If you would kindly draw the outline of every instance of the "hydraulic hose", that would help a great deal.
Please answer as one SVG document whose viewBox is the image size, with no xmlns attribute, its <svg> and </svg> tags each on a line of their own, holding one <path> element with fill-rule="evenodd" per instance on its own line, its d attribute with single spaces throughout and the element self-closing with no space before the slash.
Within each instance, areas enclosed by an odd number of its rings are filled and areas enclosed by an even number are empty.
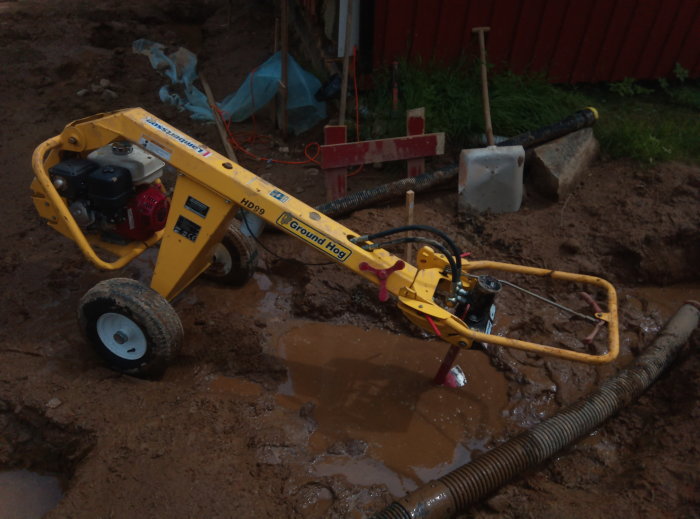
<svg viewBox="0 0 700 519">
<path fill-rule="evenodd" d="M 657 336 L 652 344 L 629 367 L 607 381 L 587 397 L 570 406 L 548 419 L 465 465 L 436 480 L 432 481 L 403 497 L 375 515 L 373 519 L 416 519 L 449 518 L 466 511 L 469 506 L 476 503 L 525 470 L 536 467 L 556 453 L 587 434 L 634 400 L 650 386 L 673 361 L 678 352 L 687 341 L 700 320 L 700 305 L 695 302 L 689 302 L 681 307 Z"/>
<path fill-rule="evenodd" d="M 443 239 L 448 245 L 452 251 L 452 255 L 459 258 L 461 255 L 461 251 L 459 248 L 449 235 L 439 229 L 430 226 L 422 225 L 407 225 L 405 226 L 397 227 L 351 239 L 350 242 L 357 243 L 367 241 L 372 241 L 376 239 L 404 232 L 413 231 L 422 231 L 431 233 L 436 235 Z"/>
<path fill-rule="evenodd" d="M 410 189 L 417 193 L 422 192 L 447 182 L 458 176 L 458 164 L 452 164 L 433 172 L 428 172 L 413 178 L 407 178 L 352 194 L 342 198 L 316 206 L 317 210 L 332 218 L 346 215 L 356 210 L 374 204 L 405 196 L 405 192 Z M 594 125 L 598 118 L 598 111 L 594 108 L 585 108 L 557 122 L 519 135 L 497 144 L 497 146 L 508 146 L 521 145 L 526 149 L 534 147 L 585 127 Z"/>
<path fill-rule="evenodd" d="M 373 250 L 382 247 L 407 243 L 424 243 L 431 246 L 436 249 L 444 255 L 450 264 L 450 270 L 452 281 L 452 297 L 456 296 L 460 285 L 460 276 L 461 270 L 457 265 L 458 256 L 452 256 L 447 248 L 440 243 L 434 240 L 421 237 L 405 237 L 385 242 L 375 243 L 368 245 L 361 245 L 366 250 Z"/>
</svg>

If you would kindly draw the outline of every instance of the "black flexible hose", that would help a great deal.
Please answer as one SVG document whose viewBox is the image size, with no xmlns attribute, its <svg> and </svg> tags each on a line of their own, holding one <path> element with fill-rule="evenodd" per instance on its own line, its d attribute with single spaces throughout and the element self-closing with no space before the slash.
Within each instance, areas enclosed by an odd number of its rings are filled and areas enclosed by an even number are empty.
<svg viewBox="0 0 700 519">
<path fill-rule="evenodd" d="M 594 125 L 598 118 L 597 111 L 591 107 L 575 112 L 575 113 L 555 123 L 526 132 L 501 142 L 496 146 L 512 146 L 521 145 L 525 148 L 531 148 L 550 141 L 586 127 Z"/>
<path fill-rule="evenodd" d="M 342 198 L 316 206 L 317 210 L 330 217 L 338 217 L 374 203 L 386 201 L 401 196 L 405 196 L 406 191 L 422 192 L 457 177 L 458 173 L 458 164 L 452 164 L 437 171 L 425 173 L 416 177 L 403 179 L 348 195 Z"/>
<path fill-rule="evenodd" d="M 442 238 L 449 246 L 452 250 L 454 257 L 461 257 L 461 251 L 451 237 L 441 230 L 431 226 L 421 225 L 408 225 L 389 229 L 368 235 L 361 236 L 350 240 L 353 243 L 369 241 L 373 241 L 376 239 L 403 232 L 416 231 L 423 231 L 432 233 Z"/>
<path fill-rule="evenodd" d="M 604 383 L 593 393 L 550 418 L 465 465 L 399 499 L 373 517 L 379 519 L 448 518 L 466 511 L 468 507 L 482 499 L 525 470 L 535 467 L 553 455 L 601 425 L 604 421 L 632 402 L 653 383 L 672 362 L 680 349 L 687 341 L 700 320 L 700 310 L 690 303 L 682 306 L 643 354 L 638 357 L 632 365 Z"/>
</svg>

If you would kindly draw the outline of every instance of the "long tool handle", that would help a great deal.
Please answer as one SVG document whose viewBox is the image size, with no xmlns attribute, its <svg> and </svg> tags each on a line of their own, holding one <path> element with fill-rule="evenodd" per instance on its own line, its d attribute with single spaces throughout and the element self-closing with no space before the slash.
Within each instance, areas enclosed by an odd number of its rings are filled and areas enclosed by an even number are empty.
<svg viewBox="0 0 700 519">
<path fill-rule="evenodd" d="M 289 24 L 288 4 L 287 0 L 281 0 L 281 25 L 280 29 L 281 47 L 281 83 L 279 88 L 280 96 L 280 101 L 282 113 L 281 122 L 281 129 L 283 137 L 286 139 L 288 134 L 288 70 L 289 38 L 288 34 Z"/>
<path fill-rule="evenodd" d="M 349 69 L 350 47 L 352 39 L 353 13 L 353 0 L 347 0 L 347 9 L 345 33 L 343 65 L 342 73 L 341 92 L 338 125 L 343 126 L 345 122 Z"/>
<path fill-rule="evenodd" d="M 487 138 L 487 142 L 489 146 L 494 146 L 494 141 L 493 130 L 491 120 L 489 97 L 488 89 L 487 76 L 486 51 L 485 46 L 485 38 L 484 34 L 491 29 L 488 27 L 477 27 L 472 29 L 473 32 L 478 33 L 480 50 L 482 94 L 485 126 L 485 131 Z"/>
<path fill-rule="evenodd" d="M 237 157 L 229 141 L 228 136 L 223 123 L 220 112 L 217 111 L 216 106 L 217 106 L 211 89 L 202 72 L 199 76 L 213 114 L 219 135 L 228 157 L 236 163 L 238 163 Z"/>
</svg>

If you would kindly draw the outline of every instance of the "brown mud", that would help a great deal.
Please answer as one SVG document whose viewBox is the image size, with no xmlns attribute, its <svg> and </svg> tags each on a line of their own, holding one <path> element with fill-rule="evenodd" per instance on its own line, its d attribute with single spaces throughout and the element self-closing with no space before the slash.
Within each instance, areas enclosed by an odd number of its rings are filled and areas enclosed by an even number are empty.
<svg viewBox="0 0 700 519">
<path fill-rule="evenodd" d="M 200 279 L 173 303 L 185 328 L 186 343 L 161 380 L 141 380 L 109 372 L 85 344 L 76 325 L 77 300 L 96 283 L 115 275 L 97 271 L 84 260 L 75 246 L 39 221 L 29 198 L 31 152 L 39 142 L 59 132 L 67 122 L 99 112 L 139 105 L 219 150 L 215 126 L 197 123 L 158 100 L 157 90 L 166 81 L 129 49 L 133 39 L 144 37 L 195 51 L 218 99 L 239 87 L 248 71 L 272 53 L 272 2 L 234 2 L 229 29 L 227 1 L 145 3 L 19 0 L 0 2 L 0 173 L 3 185 L 0 320 L 0 471 L 26 469 L 60 476 L 64 495 L 49 518 L 140 517 L 364 517 L 398 496 L 476 456 L 581 397 L 636 356 L 684 300 L 700 298 L 700 168 L 674 163 L 645 168 L 633 163 L 602 161 L 591 168 L 573 194 L 555 204 L 539 197 L 529 185 L 521 212 L 505 215 L 472 215 L 466 222 L 456 219 L 453 188 L 417 196 L 415 221 L 445 229 L 476 257 L 602 276 L 617 286 L 620 303 L 621 356 L 613 365 L 595 367 L 498 348 L 462 353 L 458 360 L 469 382 L 460 390 L 434 386 L 430 383 L 448 346 L 411 327 L 392 303 L 380 304 L 375 286 L 336 265 L 310 266 L 328 259 L 279 233 L 267 232 L 261 239 L 277 256 L 263 250 L 255 277 L 244 287 L 232 290 Z M 674 366 L 646 395 L 579 444 L 495 494 L 469 512 L 469 517 L 697 517 L 700 501 L 698 430 L 700 423 L 700 369 L 696 335 Z M 495 332 L 578 349 L 590 326 L 518 293 L 505 289 L 500 299 Z M 243 165 L 313 206 L 323 201 L 322 175 L 313 167 L 272 165 L 242 157 Z M 343 220 L 344 225 L 365 233 L 403 224 L 403 203 L 362 210 Z M 275 138 L 254 145 L 254 152 L 288 160 L 300 156 L 306 143 L 320 138 L 320 130 L 291 140 L 289 154 L 281 153 L 268 119 L 260 116 L 258 130 Z M 581 287 L 513 279 L 534 288 L 583 313 L 590 310 L 575 294 Z M 401 178 L 401 168 L 368 169 L 348 182 L 353 191 Z M 117 274 L 148 282 L 154 254 L 149 254 Z M 91 90 L 102 79 L 109 80 L 116 98 Z"/>
</svg>

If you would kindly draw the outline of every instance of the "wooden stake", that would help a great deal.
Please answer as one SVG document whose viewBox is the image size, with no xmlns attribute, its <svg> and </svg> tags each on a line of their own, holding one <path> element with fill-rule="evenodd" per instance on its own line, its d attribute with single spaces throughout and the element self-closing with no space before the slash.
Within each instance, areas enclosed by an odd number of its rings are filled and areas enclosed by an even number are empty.
<svg viewBox="0 0 700 519">
<path fill-rule="evenodd" d="M 281 0 L 281 82 L 280 87 L 282 110 L 282 119 L 281 128 L 283 137 L 286 139 L 288 132 L 288 112 L 287 108 L 288 102 L 288 53 L 289 49 L 288 32 L 288 27 L 289 23 L 288 16 L 288 0 Z"/>
<path fill-rule="evenodd" d="M 281 122 L 278 118 L 277 114 L 279 113 L 280 101 L 280 95 L 279 89 L 274 98 L 272 117 L 276 129 L 280 130 Z M 280 43 L 280 18 L 275 16 L 275 22 L 273 40 L 273 52 L 276 53 L 281 49 L 279 49 Z M 281 87 L 281 80 L 279 85 Z"/>
<path fill-rule="evenodd" d="M 345 123 L 345 117 L 347 101 L 347 95 L 349 68 L 349 63 L 352 27 L 353 9 L 353 0 L 347 0 L 347 13 L 345 35 L 343 66 L 339 115 L 339 120 L 338 125 L 343 126 Z"/>
<path fill-rule="evenodd" d="M 415 194 L 413 190 L 407 190 L 406 193 L 407 224 L 408 225 L 413 225 L 414 221 L 414 194 Z M 410 264 L 412 253 L 412 243 L 406 243 L 406 259 Z M 410 237 L 412 236 L 412 232 L 409 231 L 408 236 Z"/>
<path fill-rule="evenodd" d="M 201 83 L 204 89 L 210 106 L 213 113 L 218 132 L 226 153 L 229 158 L 236 163 L 238 163 L 237 157 L 228 139 L 228 135 L 223 122 L 218 111 L 216 109 L 216 103 L 209 85 L 202 73 L 200 73 L 199 76 Z"/>
<path fill-rule="evenodd" d="M 275 17 L 275 22 L 273 40 L 273 50 L 275 54 L 279 49 L 280 29 L 280 19 L 279 17 Z"/>
<path fill-rule="evenodd" d="M 494 139 L 490 111 L 490 106 L 488 90 L 486 57 L 485 42 L 485 33 L 491 30 L 489 27 L 477 27 L 472 29 L 473 32 L 478 34 L 480 51 L 481 69 L 481 80 L 482 92 L 483 108 L 485 124 L 485 130 L 488 146 L 494 146 Z"/>
</svg>

